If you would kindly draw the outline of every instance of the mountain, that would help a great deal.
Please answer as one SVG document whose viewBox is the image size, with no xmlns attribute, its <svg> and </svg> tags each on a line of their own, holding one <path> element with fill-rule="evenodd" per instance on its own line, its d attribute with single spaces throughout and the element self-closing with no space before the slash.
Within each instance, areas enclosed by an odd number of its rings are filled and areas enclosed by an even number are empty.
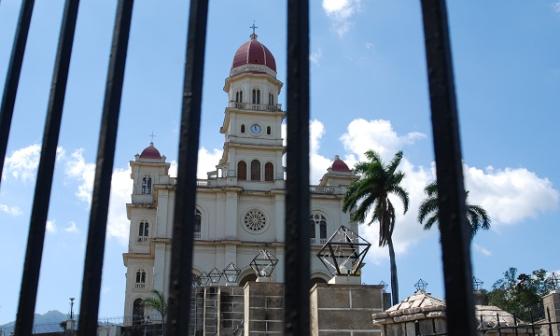
<svg viewBox="0 0 560 336">
<path fill-rule="evenodd" d="M 52 310 L 54 311 L 49 311 L 43 314 L 34 314 L 34 322 L 33 333 L 43 333 L 50 332 L 63 331 L 62 327 L 60 326 L 60 322 L 67 320 L 68 318 L 67 314 L 64 314 L 56 310 Z M 0 326 L 1 331 L 0 335 L 9 336 L 14 329 L 15 321 L 5 324 Z"/>
</svg>

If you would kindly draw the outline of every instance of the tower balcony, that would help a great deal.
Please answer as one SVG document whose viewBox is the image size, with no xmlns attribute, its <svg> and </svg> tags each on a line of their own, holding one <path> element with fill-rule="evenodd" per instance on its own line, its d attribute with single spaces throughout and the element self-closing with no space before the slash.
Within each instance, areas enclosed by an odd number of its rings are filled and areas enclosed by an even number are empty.
<svg viewBox="0 0 560 336">
<path fill-rule="evenodd" d="M 275 112 L 281 112 L 281 104 L 260 104 L 244 103 L 240 102 L 230 101 L 229 103 L 229 107 L 232 108 L 240 109 L 245 110 L 264 111 Z"/>
</svg>

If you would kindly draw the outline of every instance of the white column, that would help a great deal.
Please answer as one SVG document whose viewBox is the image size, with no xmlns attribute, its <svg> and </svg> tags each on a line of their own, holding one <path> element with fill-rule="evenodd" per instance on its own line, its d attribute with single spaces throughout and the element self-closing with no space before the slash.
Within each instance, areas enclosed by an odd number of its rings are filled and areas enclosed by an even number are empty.
<svg viewBox="0 0 560 336">
<path fill-rule="evenodd" d="M 237 239 L 237 228 L 238 206 L 238 196 L 237 192 L 228 191 L 226 194 L 226 205 L 224 222 L 225 228 L 225 239 L 233 240 Z"/>
</svg>

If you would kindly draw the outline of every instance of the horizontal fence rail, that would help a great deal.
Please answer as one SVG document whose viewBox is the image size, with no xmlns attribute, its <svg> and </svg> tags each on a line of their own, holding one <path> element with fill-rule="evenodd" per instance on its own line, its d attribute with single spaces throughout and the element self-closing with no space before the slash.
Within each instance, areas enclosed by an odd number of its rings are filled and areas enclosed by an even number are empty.
<svg viewBox="0 0 560 336">
<path fill-rule="evenodd" d="M 441 231 L 449 335 L 474 335 L 476 331 L 473 306 L 469 238 L 465 218 L 465 202 L 459 129 L 445 0 L 420 0 L 423 18 L 439 200 Z M 309 0 L 287 0 L 287 147 L 285 229 L 285 295 L 284 335 L 310 335 L 309 289 L 310 285 L 310 228 L 307 224 L 309 219 L 310 193 L 333 193 L 331 189 L 309 186 Z M 202 94 L 208 8 L 208 0 L 190 0 L 178 156 L 178 172 L 173 226 L 168 318 L 166 328 L 168 336 L 188 335 L 190 330 L 192 266 L 196 194 Z M 79 319 L 79 336 L 93 336 L 97 333 L 99 304 L 108 209 L 123 84 L 134 0 L 119 0 L 117 4 L 99 136 L 84 268 Z M 79 0 L 66 0 L 50 96 L 29 232 L 16 325 L 16 335 L 31 335 L 34 311 L 55 158 L 77 15 Z M 34 0 L 23 0 L 0 108 L 0 167 L 3 165 Z M 253 106 L 256 110 L 282 111 L 279 104 Z"/>
</svg>

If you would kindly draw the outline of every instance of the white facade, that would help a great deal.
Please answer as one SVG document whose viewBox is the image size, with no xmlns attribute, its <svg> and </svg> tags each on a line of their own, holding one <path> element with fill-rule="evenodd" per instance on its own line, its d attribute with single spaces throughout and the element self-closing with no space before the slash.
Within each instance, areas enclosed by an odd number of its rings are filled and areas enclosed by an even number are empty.
<svg viewBox="0 0 560 336">
<path fill-rule="evenodd" d="M 283 155 L 285 150 L 281 133 L 281 125 L 285 114 L 277 103 L 282 84 L 276 77 L 276 71 L 262 64 L 247 64 L 233 68 L 225 83 L 224 90 L 228 95 L 228 101 L 220 131 L 224 136 L 223 156 L 216 166 L 216 171 L 208 173 L 208 179 L 198 181 L 196 209 L 200 224 L 195 224 L 194 274 L 206 273 L 215 268 L 221 271 L 231 262 L 241 268 L 240 283 L 249 279 L 254 274 L 248 265 L 261 249 L 266 249 L 278 258 L 279 262 L 272 276 L 272 281 L 282 282 L 284 277 L 284 207 L 285 201 Z M 168 174 L 169 164 L 152 144 L 130 162 L 132 170 L 133 190 L 131 202 L 126 205 L 130 228 L 129 249 L 122 256 L 127 269 L 124 317 L 134 316 L 134 301 L 150 296 L 153 288 L 167 294 L 171 254 L 172 217 L 174 212 L 176 180 Z M 353 174 L 338 157 L 322 179 L 320 185 L 311 187 L 311 213 L 310 224 L 315 234 L 312 240 L 312 278 L 316 281 L 328 281 L 331 276 L 315 254 L 331 234 L 342 224 L 357 232 L 357 225 L 349 223 L 349 216 L 342 211 L 342 202 L 347 186 L 354 178 Z"/>
</svg>

